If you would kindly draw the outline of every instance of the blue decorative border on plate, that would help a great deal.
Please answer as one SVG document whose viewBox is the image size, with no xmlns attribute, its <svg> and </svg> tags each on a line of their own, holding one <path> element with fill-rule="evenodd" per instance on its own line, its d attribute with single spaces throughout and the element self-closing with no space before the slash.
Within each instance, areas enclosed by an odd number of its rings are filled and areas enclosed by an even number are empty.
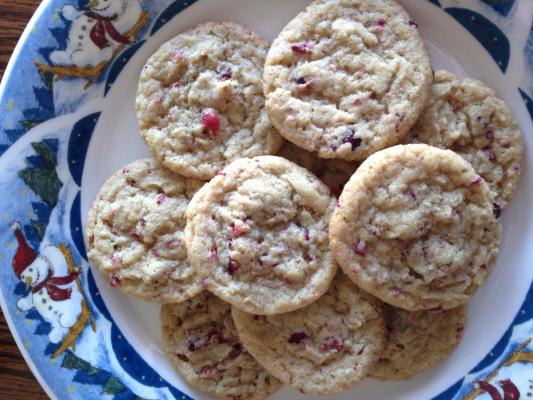
<svg viewBox="0 0 533 400">
<path fill-rule="evenodd" d="M 86 153 L 101 110 L 86 108 L 91 100 L 105 97 L 125 65 L 143 43 L 169 21 L 195 1 L 156 0 L 152 1 L 127 0 L 133 17 L 126 31 L 114 28 L 120 22 L 99 17 L 88 8 L 88 0 L 48 2 L 40 8 L 39 19 L 27 35 L 11 65 L 0 99 L 0 165 L 4 167 L 0 176 L 0 189 L 3 214 L 0 219 L 0 228 L 4 233 L 0 238 L 0 303 L 22 350 L 43 385 L 52 397 L 62 399 L 100 398 L 104 395 L 113 399 L 185 399 L 189 398 L 160 377 L 139 355 L 123 336 L 103 302 L 87 263 L 81 226 L 80 189 Z M 494 400 L 517 400 L 517 392 L 532 391 L 533 363 L 533 284 L 517 316 L 502 338 L 471 372 L 434 399 L 474 399 L 486 393 Z M 512 45 L 504 30 L 521 0 L 428 0 L 450 15 L 475 37 L 492 57 L 504 74 L 508 68 Z M 81 17 L 91 24 L 85 32 L 99 49 L 110 49 L 97 65 L 59 64 L 57 60 L 74 60 L 68 46 L 75 46 L 71 29 L 75 29 Z M 22 282 L 29 276 L 28 263 L 41 259 L 43 267 L 61 264 L 63 272 L 56 268 L 40 289 Z M 525 76 L 518 90 L 533 121 L 533 82 Z M 65 300 L 79 311 L 64 331 L 58 322 Z M 533 25 L 524 52 L 528 74 L 533 77 Z M 61 88 L 66 86 L 83 95 L 72 98 L 61 96 Z M 64 123 L 62 117 L 78 114 L 75 124 Z M 39 303 L 44 297 L 38 293 L 46 293 L 50 313 Z M 133 3 L 139 4 L 141 9 L 135 10 Z"/>
</svg>

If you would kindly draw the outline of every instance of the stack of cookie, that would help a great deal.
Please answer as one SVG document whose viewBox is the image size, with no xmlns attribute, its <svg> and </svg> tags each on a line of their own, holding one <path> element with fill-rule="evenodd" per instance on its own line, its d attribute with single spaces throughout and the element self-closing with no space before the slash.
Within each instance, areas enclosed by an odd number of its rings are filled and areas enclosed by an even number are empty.
<svg viewBox="0 0 533 400">
<path fill-rule="evenodd" d="M 186 381 L 215 396 L 228 399 L 263 399 L 284 383 L 305 393 L 334 394 L 369 376 L 385 380 L 407 379 L 445 360 L 459 344 L 466 322 L 466 302 L 487 279 L 495 263 L 501 238 L 500 213 L 511 201 L 519 180 L 523 150 L 521 134 L 507 106 L 483 83 L 441 71 L 433 73 L 424 43 L 408 14 L 392 0 L 317 0 L 292 20 L 273 43 L 232 22 L 203 24 L 166 42 L 147 62 L 141 74 L 136 105 L 141 134 L 156 159 L 139 160 L 122 168 L 103 185 L 89 213 L 86 231 L 88 257 L 109 279 L 110 285 L 132 295 L 162 303 L 161 317 L 166 354 Z"/>
</svg>

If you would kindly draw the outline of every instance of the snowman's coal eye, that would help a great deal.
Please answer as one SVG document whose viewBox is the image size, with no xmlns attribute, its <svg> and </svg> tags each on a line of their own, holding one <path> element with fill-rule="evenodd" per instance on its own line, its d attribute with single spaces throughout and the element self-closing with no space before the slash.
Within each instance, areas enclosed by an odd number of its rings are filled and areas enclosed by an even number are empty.
<svg viewBox="0 0 533 400">
<path fill-rule="evenodd" d="M 34 270 L 31 268 L 29 268 L 29 272 L 32 272 Z"/>
</svg>

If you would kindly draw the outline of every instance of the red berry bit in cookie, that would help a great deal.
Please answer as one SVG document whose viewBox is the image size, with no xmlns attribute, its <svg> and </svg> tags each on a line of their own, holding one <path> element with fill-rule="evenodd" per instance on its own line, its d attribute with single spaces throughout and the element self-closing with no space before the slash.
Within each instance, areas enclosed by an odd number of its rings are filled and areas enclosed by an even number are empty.
<svg viewBox="0 0 533 400">
<path fill-rule="evenodd" d="M 411 20 L 407 23 L 411 26 L 415 26 L 413 27 L 418 28 L 418 24 L 415 22 Z"/>
<path fill-rule="evenodd" d="M 133 229 L 130 233 L 130 237 L 131 237 L 136 240 L 142 240 L 142 237 L 140 233 L 135 229 Z"/>
<path fill-rule="evenodd" d="M 242 352 L 242 345 L 239 343 L 235 343 L 232 347 L 232 349 L 228 356 L 230 359 L 234 359 L 238 357 Z"/>
<path fill-rule="evenodd" d="M 313 54 L 314 50 L 313 51 L 315 44 L 314 42 L 309 42 L 305 43 L 300 43 L 291 45 L 291 49 L 294 53 L 299 54 L 304 54 L 308 55 Z"/>
<path fill-rule="evenodd" d="M 412 198 L 412 200 L 416 201 L 417 200 L 417 196 L 415 190 L 411 189 L 406 192 L 406 193 L 408 196 Z"/>
<path fill-rule="evenodd" d="M 199 374 L 202 378 L 206 378 L 211 377 L 216 374 L 217 370 L 218 371 L 216 366 L 212 365 L 214 366 L 203 366 L 200 370 Z"/>
<path fill-rule="evenodd" d="M 340 337 L 332 336 L 334 337 L 329 337 L 325 342 L 321 343 L 320 348 L 321 351 L 325 352 L 329 352 L 331 351 L 339 353 L 340 352 L 344 349 L 344 342 Z"/>
<path fill-rule="evenodd" d="M 157 196 L 156 201 L 156 203 L 159 205 L 164 202 L 166 198 L 165 194 L 161 193 Z"/>
<path fill-rule="evenodd" d="M 501 214 L 501 206 L 497 203 L 493 203 L 493 212 L 496 219 L 500 218 Z"/>
<path fill-rule="evenodd" d="M 181 244 L 181 240 L 177 239 L 172 239 L 174 240 L 170 240 L 165 243 L 165 247 L 171 249 L 171 248 L 175 248 Z"/>
<path fill-rule="evenodd" d="M 307 334 L 304 332 L 295 332 L 289 337 L 288 342 L 292 344 L 299 344 L 307 338 Z"/>
<path fill-rule="evenodd" d="M 191 338 L 188 342 L 188 350 L 192 352 L 202 349 L 206 347 L 215 340 L 217 340 L 220 338 L 220 334 L 218 330 L 212 329 L 204 336 Z"/>
<path fill-rule="evenodd" d="M 310 234 L 308 229 L 304 229 L 304 238 L 306 241 L 310 240 Z"/>
<path fill-rule="evenodd" d="M 229 263 L 228 261 L 227 271 L 229 274 L 233 276 L 237 270 L 238 270 L 239 266 L 238 262 L 230 258 Z"/>
<path fill-rule="evenodd" d="M 225 81 L 231 79 L 233 75 L 233 71 L 231 67 L 228 66 L 219 72 L 219 78 L 221 81 Z"/>
<path fill-rule="evenodd" d="M 217 250 L 214 246 L 213 248 L 211 248 L 208 258 L 208 259 L 212 261 L 216 259 L 217 255 Z"/>
<path fill-rule="evenodd" d="M 362 139 L 355 136 L 355 132 L 354 131 L 350 129 L 349 132 L 350 132 L 347 136 L 343 138 L 342 143 L 344 144 L 348 143 L 351 145 L 352 151 L 355 151 L 362 143 Z"/>
<path fill-rule="evenodd" d="M 238 237 L 243 235 L 249 232 L 250 229 L 249 226 L 239 221 L 235 222 L 231 222 L 230 227 L 231 232 L 234 237 Z"/>
<path fill-rule="evenodd" d="M 121 281 L 119 277 L 117 275 L 113 274 L 112 274 L 110 278 L 110 286 L 113 287 L 118 287 L 120 285 Z"/>
<path fill-rule="evenodd" d="M 365 241 L 363 240 L 358 239 L 356 243 L 354 245 L 353 249 L 356 255 L 363 257 L 367 254 L 367 246 Z"/>
<path fill-rule="evenodd" d="M 472 181 L 472 185 L 475 186 L 480 186 L 482 184 L 483 180 L 484 179 L 480 176 L 478 176 Z"/>
<path fill-rule="evenodd" d="M 181 50 L 178 50 L 173 53 L 173 58 L 176 60 L 181 59 L 185 57 L 185 52 Z"/>
<path fill-rule="evenodd" d="M 201 121 L 204 128 L 204 132 L 212 139 L 218 137 L 221 124 L 219 117 L 213 113 L 209 111 L 204 111 L 201 116 Z"/>
<path fill-rule="evenodd" d="M 462 337 L 464 330 L 464 326 L 460 325 L 462 326 L 458 326 L 458 328 L 456 330 L 456 340 L 459 341 Z"/>
<path fill-rule="evenodd" d="M 494 153 L 491 149 L 488 148 L 484 150 L 486 156 L 489 160 L 489 161 L 493 162 L 497 162 L 497 159 Z"/>
</svg>

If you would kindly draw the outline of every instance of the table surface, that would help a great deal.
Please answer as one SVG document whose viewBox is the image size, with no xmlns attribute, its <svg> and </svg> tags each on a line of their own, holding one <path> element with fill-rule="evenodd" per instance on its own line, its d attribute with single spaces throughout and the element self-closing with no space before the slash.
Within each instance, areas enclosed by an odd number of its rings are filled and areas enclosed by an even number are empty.
<svg viewBox="0 0 533 400">
<path fill-rule="evenodd" d="M 21 355 L 6 324 L 3 314 L 0 311 L 0 398 L 7 400 L 47 400 L 48 396 L 44 392 L 29 369 Z M 9 58 L 24 28 L 40 2 L 36 0 L 0 0 L 0 77 L 2 77 Z"/>
</svg>

